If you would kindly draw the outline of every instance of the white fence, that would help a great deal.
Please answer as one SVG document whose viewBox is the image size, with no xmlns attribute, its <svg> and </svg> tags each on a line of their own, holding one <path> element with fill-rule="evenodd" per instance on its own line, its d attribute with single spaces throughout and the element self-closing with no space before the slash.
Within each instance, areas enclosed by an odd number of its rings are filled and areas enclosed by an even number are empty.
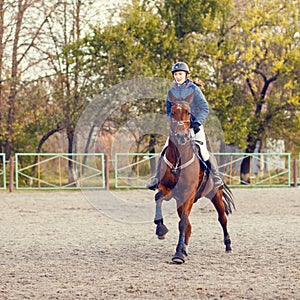
<svg viewBox="0 0 300 300">
<path fill-rule="evenodd" d="M 290 153 L 253 153 L 249 154 L 241 153 L 216 153 L 215 156 L 219 164 L 219 168 L 225 182 L 230 186 L 246 187 L 253 186 L 265 187 L 274 186 L 291 186 L 291 157 Z M 151 176 L 151 169 L 150 164 L 151 160 L 157 160 L 157 156 L 149 153 L 116 153 L 114 160 L 115 166 L 114 170 L 115 176 L 115 188 L 144 188 Z M 243 181 L 240 175 L 242 161 L 246 158 L 250 159 L 249 181 Z"/>
<path fill-rule="evenodd" d="M 66 189 L 105 189 L 105 176 L 104 153 L 99 153 L 88 154 L 86 153 L 74 153 L 71 155 L 67 153 L 43 153 L 39 154 L 33 153 L 17 153 L 15 156 L 15 164 L 16 176 L 15 185 L 16 189 L 45 189 L 49 190 Z"/>
<path fill-rule="evenodd" d="M 7 178 L 9 173 L 9 185 L 19 190 L 25 189 L 36 190 L 81 189 L 103 189 L 111 187 L 118 188 L 144 188 L 149 181 L 155 170 L 158 154 L 142 153 L 116 153 L 112 160 L 113 166 L 109 171 L 109 166 L 108 161 L 103 153 L 73 153 L 72 156 L 67 153 L 17 153 L 13 161 L 15 166 L 8 167 L 5 158 L 5 154 L 0 154 L 0 189 L 5 190 L 7 187 Z M 226 183 L 232 187 L 270 187 L 277 186 L 286 187 L 298 184 L 298 179 L 300 176 L 299 159 L 292 162 L 290 153 L 254 153 L 250 154 L 240 153 L 214 153 L 218 162 L 220 171 Z M 241 175 L 241 164 L 246 157 L 250 160 L 248 178 L 246 182 Z"/>
</svg>

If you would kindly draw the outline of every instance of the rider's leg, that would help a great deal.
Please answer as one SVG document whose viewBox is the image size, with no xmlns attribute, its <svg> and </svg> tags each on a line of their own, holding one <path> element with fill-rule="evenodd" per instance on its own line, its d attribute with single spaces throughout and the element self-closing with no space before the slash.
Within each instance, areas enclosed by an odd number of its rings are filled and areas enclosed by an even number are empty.
<svg viewBox="0 0 300 300">
<path fill-rule="evenodd" d="M 163 157 L 165 151 L 168 145 L 168 140 L 169 142 L 168 138 L 167 140 L 160 155 L 158 159 L 158 162 L 155 176 L 151 179 L 151 182 L 146 185 L 147 188 L 151 190 L 155 190 L 158 186 L 160 178 L 160 170 L 161 164 Z"/>
<path fill-rule="evenodd" d="M 193 139 L 199 144 L 201 155 L 207 166 L 211 172 L 215 186 L 216 189 L 220 189 L 223 187 L 224 183 L 218 170 L 218 167 L 217 162 L 215 158 L 211 152 L 210 154 L 207 148 L 206 138 L 204 128 L 203 126 L 200 126 L 200 130 L 198 133 L 194 135 Z"/>
<path fill-rule="evenodd" d="M 224 185 L 224 183 L 220 174 L 218 168 L 217 162 L 214 156 L 211 154 L 208 160 L 205 162 L 207 166 L 210 170 L 213 176 L 214 184 L 216 189 L 222 189 Z"/>
</svg>

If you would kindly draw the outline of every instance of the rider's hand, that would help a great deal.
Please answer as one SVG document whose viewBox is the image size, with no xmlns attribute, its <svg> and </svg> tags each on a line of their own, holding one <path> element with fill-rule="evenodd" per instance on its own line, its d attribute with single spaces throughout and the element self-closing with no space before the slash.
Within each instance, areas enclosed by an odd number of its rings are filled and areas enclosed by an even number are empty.
<svg viewBox="0 0 300 300">
<path fill-rule="evenodd" d="M 197 122 L 193 123 L 192 127 L 194 131 L 195 135 L 196 134 L 200 131 L 200 128 L 201 124 Z"/>
</svg>

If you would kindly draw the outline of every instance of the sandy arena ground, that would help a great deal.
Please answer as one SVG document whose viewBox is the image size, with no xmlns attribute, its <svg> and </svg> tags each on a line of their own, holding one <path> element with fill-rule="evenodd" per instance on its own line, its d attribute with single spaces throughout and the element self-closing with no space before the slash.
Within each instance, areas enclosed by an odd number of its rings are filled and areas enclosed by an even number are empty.
<svg viewBox="0 0 300 300">
<path fill-rule="evenodd" d="M 0 299 L 250 299 L 300 299 L 300 188 L 284 188 L 258 189 L 233 189 L 237 209 L 229 218 L 229 231 L 232 241 L 233 253 L 225 253 L 221 228 L 218 222 L 216 213 L 210 203 L 205 206 L 198 202 L 194 207 L 191 216 L 193 230 L 189 248 L 189 255 L 185 264 L 177 265 L 171 263 L 178 237 L 178 219 L 175 213 L 165 215 L 165 223 L 170 230 L 166 240 L 158 240 L 155 235 L 155 226 L 152 221 L 137 224 L 117 221 L 96 210 L 81 192 L 1 192 L 0 238 Z M 154 207 L 153 198 L 154 192 L 146 190 L 113 192 L 121 199 L 141 199 Z M 110 193 L 100 190 L 97 196 L 110 202 Z"/>
</svg>

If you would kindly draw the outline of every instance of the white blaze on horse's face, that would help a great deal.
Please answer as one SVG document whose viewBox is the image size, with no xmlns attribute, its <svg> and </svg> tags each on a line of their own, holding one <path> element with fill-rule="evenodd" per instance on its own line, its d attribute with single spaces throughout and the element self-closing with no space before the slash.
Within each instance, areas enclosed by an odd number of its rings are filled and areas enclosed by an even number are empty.
<svg viewBox="0 0 300 300">
<path fill-rule="evenodd" d="M 171 127 L 172 133 L 175 138 L 177 142 L 177 143 L 182 145 L 186 143 L 189 139 L 189 133 L 190 117 L 190 113 L 183 107 L 179 104 L 172 106 L 172 122 Z"/>
</svg>

